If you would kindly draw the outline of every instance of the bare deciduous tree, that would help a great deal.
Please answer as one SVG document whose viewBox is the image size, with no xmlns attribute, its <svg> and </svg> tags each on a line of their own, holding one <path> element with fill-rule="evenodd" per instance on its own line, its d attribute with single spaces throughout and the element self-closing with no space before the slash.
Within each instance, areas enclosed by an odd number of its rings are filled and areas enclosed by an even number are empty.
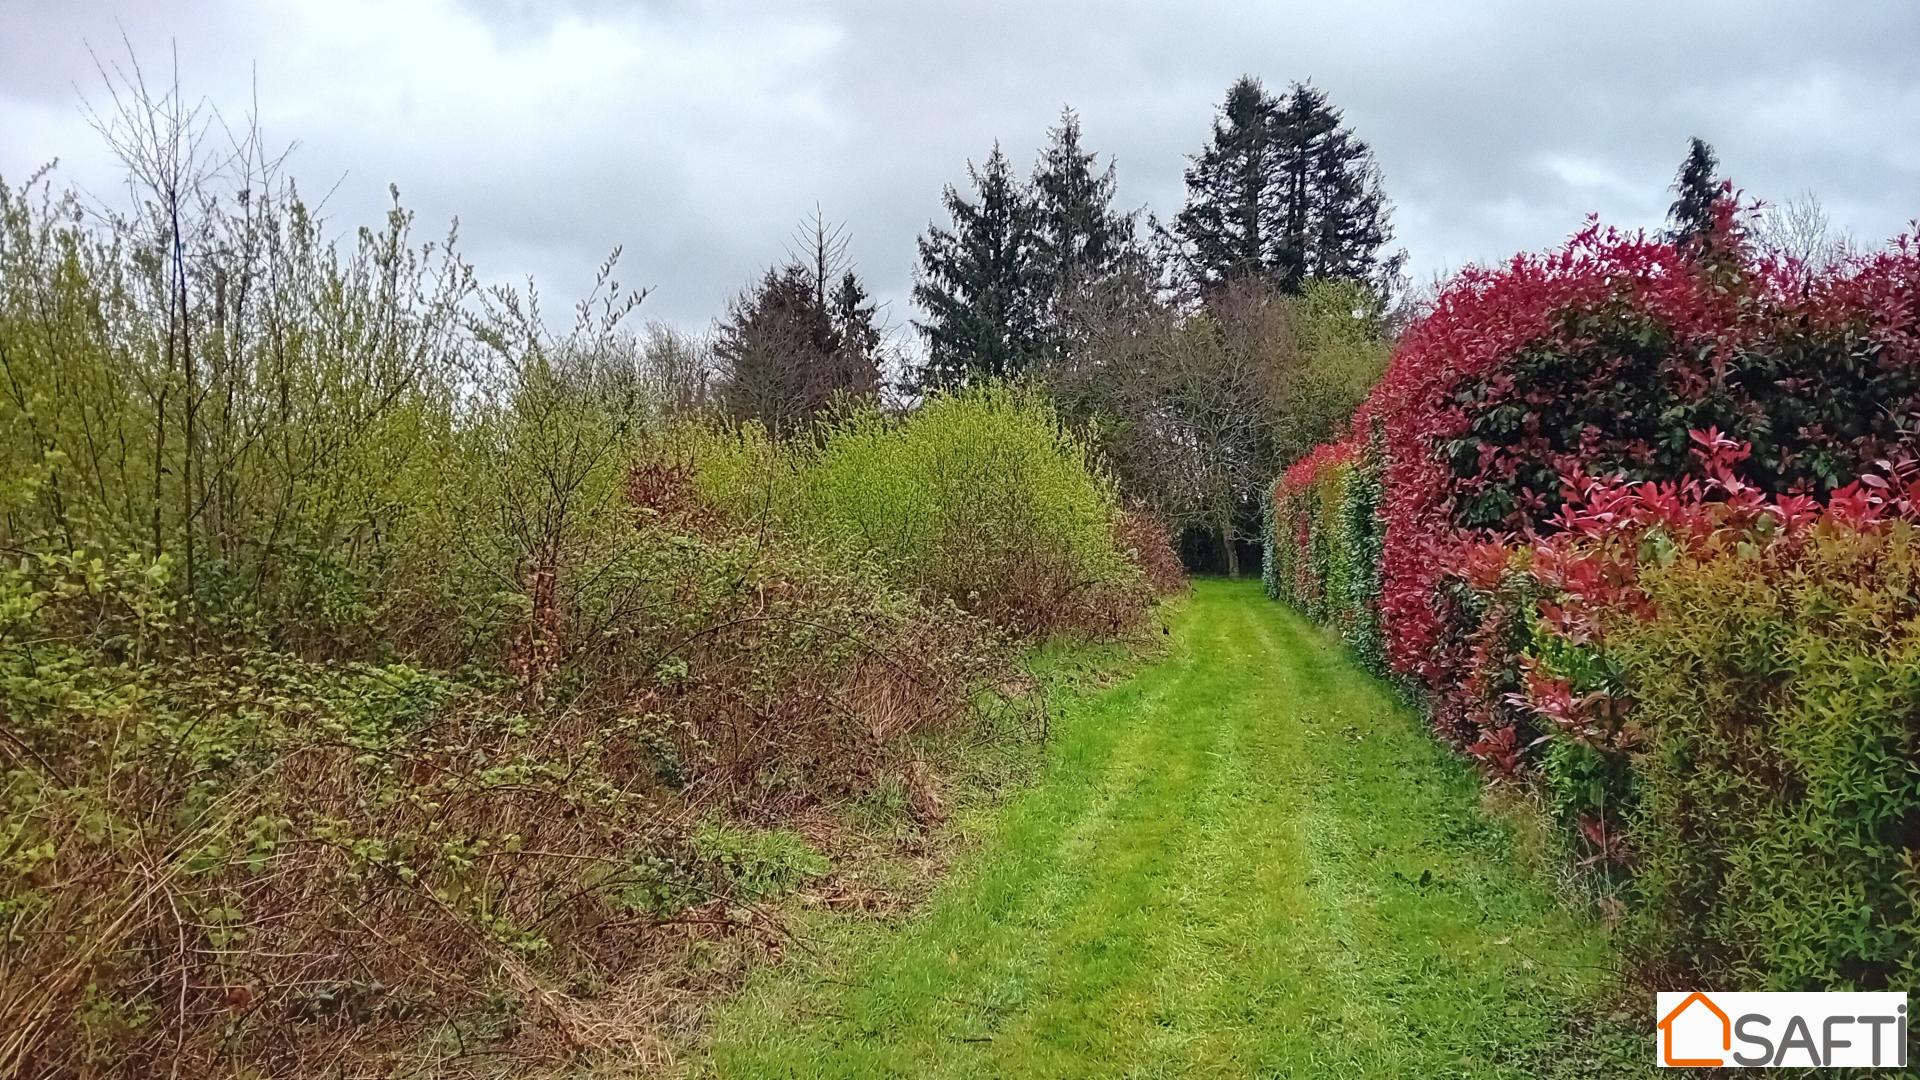
<svg viewBox="0 0 1920 1080">
<path fill-rule="evenodd" d="M 1096 292 L 1079 311 L 1086 345 L 1046 364 L 1038 376 L 1069 418 L 1088 431 L 1127 495 L 1179 533 L 1216 544 L 1223 569 L 1239 572 L 1239 543 L 1253 536 L 1265 487 L 1293 457 L 1335 434 L 1385 364 L 1379 301 L 1362 284 L 1314 282 L 1300 296 L 1287 296 L 1253 279 L 1226 285 L 1190 311 L 1158 300 L 1144 283 Z"/>
<path fill-rule="evenodd" d="M 1805 191 L 1780 204 L 1766 207 L 1760 215 L 1754 230 L 1757 243 L 1762 251 L 1786 257 L 1811 270 L 1825 269 L 1846 260 L 1856 251 L 1856 244 L 1848 233 L 1835 227 L 1817 198 L 1811 191 Z"/>
</svg>

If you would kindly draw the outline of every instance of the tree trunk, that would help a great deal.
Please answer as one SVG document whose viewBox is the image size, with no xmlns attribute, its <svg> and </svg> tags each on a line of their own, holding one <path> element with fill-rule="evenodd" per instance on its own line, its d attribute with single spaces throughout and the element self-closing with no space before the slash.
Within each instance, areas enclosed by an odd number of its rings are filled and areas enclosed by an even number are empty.
<svg viewBox="0 0 1920 1080">
<path fill-rule="evenodd" d="M 1237 580 L 1240 576 L 1237 548 L 1230 519 L 1222 521 L 1219 527 L 1219 534 L 1222 544 L 1225 564 L 1229 578 Z"/>
</svg>

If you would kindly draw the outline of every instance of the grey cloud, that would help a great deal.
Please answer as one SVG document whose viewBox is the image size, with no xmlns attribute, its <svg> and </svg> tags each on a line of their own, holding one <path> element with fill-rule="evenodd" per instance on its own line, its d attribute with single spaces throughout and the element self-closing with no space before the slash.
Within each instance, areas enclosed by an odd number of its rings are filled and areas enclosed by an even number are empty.
<svg viewBox="0 0 1920 1080">
<path fill-rule="evenodd" d="M 1864 239 L 1888 237 L 1920 211 L 1920 8 L 1906 0 L 1825 6 L 1784 3 L 1545 5 L 1509 0 L 1355 5 L 1107 2 L 912 4 L 889 0 L 562 0 L 338 0 L 269 13 L 182 3 L 106 5 L 0 0 L 5 26 L 29 29 L 0 39 L 0 173 L 12 179 L 57 154 L 85 181 L 104 167 L 74 106 L 73 87 L 94 81 L 82 39 L 114 45 L 121 29 L 153 64 L 177 41 L 186 82 L 226 103 L 246 94 L 254 63 L 270 132 L 303 140 L 295 165 L 310 187 L 346 174 L 332 211 L 345 224 L 377 213 L 393 180 L 428 225 L 458 213 L 469 254 L 490 279 L 535 275 L 556 302 L 586 287 L 596 261 L 617 242 L 626 245 L 625 281 L 657 286 L 650 315 L 701 325 L 759 268 L 780 257 L 786 235 L 816 204 L 852 228 L 855 255 L 899 325 L 905 325 L 915 237 L 940 211 L 938 194 L 998 139 L 1017 160 L 1028 160 L 1065 103 L 1080 111 L 1090 144 L 1118 160 L 1123 200 L 1169 214 L 1179 206 L 1184 159 L 1205 141 L 1212 108 L 1231 78 L 1249 71 L 1276 85 L 1308 77 L 1327 90 L 1381 157 L 1415 275 L 1557 243 L 1592 210 L 1622 226 L 1657 225 L 1687 135 L 1708 137 L 1745 190 L 1777 200 L 1811 189 L 1840 223 Z"/>
</svg>

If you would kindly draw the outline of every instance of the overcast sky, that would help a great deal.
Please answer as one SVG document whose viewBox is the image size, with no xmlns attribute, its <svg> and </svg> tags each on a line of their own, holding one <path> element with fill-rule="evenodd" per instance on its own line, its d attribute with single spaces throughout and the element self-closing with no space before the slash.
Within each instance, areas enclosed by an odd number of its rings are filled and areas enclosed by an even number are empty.
<svg viewBox="0 0 1920 1080">
<path fill-rule="evenodd" d="M 552 307 L 576 297 L 613 245 L 625 246 L 623 280 L 654 287 L 647 315 L 702 326 L 752 274 L 780 257 L 786 236 L 817 205 L 850 228 L 853 255 L 897 326 L 906 326 L 915 238 L 941 211 L 938 195 L 998 138 L 1024 169 L 1064 104 L 1081 113 L 1088 145 L 1117 159 L 1122 202 L 1170 215 L 1181 204 L 1184 158 L 1205 143 L 1213 110 L 1234 77 L 1252 72 L 1274 87 L 1311 78 L 1378 153 L 1414 277 L 1557 243 L 1591 211 L 1623 226 L 1657 225 L 1689 134 L 1712 141 L 1728 174 L 1749 193 L 1776 201 L 1810 189 L 1856 238 L 1881 241 L 1920 215 L 1920 1 L 1906 0 L 1682 2 L 1437 0 L 1354 3 L 981 0 L 933 5 L 899 0 L 312 0 L 0 1 L 0 175 L 13 183 L 55 157 L 66 180 L 105 189 L 113 169 L 79 107 L 100 86 L 87 50 L 123 57 L 122 32 L 147 67 L 164 69 L 176 48 L 184 87 L 229 111 L 244 111 L 254 79 L 268 138 L 299 143 L 293 169 L 309 193 L 337 187 L 327 212 L 341 231 L 376 218 L 393 182 L 430 236 L 457 214 L 467 255 L 489 281 L 535 276 Z"/>
</svg>

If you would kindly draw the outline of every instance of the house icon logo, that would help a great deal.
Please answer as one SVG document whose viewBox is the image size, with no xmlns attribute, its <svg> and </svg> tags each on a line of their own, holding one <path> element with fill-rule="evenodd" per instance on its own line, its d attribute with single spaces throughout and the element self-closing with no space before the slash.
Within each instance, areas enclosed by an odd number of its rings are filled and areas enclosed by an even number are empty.
<svg viewBox="0 0 1920 1080">
<path fill-rule="evenodd" d="M 1694 1047 L 1703 1046 L 1717 1025 L 1719 1049 L 1730 1052 L 1732 1048 L 1733 1022 L 1729 1016 L 1704 993 L 1692 992 L 1658 1021 L 1663 1063 L 1675 1067 L 1713 1067 L 1726 1065 L 1724 1057 L 1677 1056 L 1675 1048 L 1675 1030 L 1685 1024 L 1682 1043 Z"/>
<path fill-rule="evenodd" d="M 1660 1067 L 1689 1069 L 1906 1067 L 1911 1033 L 1906 993 L 1894 991 L 1756 992 L 1657 991 L 1654 1003 L 1656 1021 L 1654 1060 Z"/>
</svg>

